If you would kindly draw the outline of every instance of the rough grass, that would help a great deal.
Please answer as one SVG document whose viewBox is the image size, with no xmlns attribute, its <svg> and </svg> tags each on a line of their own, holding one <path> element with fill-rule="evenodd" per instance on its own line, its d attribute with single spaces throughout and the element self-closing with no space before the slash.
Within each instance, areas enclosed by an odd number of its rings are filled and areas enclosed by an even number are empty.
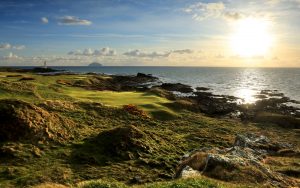
<svg viewBox="0 0 300 188">
<path fill-rule="evenodd" d="M 11 140 L 0 142 L 0 187 L 28 187 L 38 185 L 46 187 L 63 185 L 68 186 L 76 186 L 80 182 L 89 181 L 85 186 L 96 187 L 117 187 L 112 185 L 114 184 L 126 187 L 130 185 L 138 187 L 233 187 L 238 185 L 220 182 L 206 178 L 170 181 L 175 174 L 175 170 L 181 156 L 190 151 L 202 147 L 230 147 L 234 141 L 235 135 L 239 133 L 248 132 L 263 134 L 273 139 L 289 142 L 299 147 L 299 132 L 289 129 L 285 129 L 278 126 L 262 124 L 242 124 L 236 121 L 211 118 L 203 115 L 181 110 L 175 111 L 167 107 L 172 102 L 155 94 L 136 92 L 109 92 L 91 91 L 56 83 L 58 79 L 66 80 L 76 79 L 80 80 L 86 78 L 86 75 L 45 76 L 28 74 L 6 77 L 15 73 L 0 73 L 0 100 L 16 99 L 26 106 L 34 106 L 27 113 L 22 106 L 12 105 L 13 115 L 18 121 L 22 117 L 26 117 L 28 125 L 37 121 L 41 128 L 47 127 L 47 122 L 52 122 L 52 132 L 54 129 L 60 130 L 61 122 L 67 120 L 72 122 L 72 130 L 64 136 L 63 142 L 51 142 L 47 143 L 35 142 L 27 142 L 22 139 L 15 141 Z M 126 126 L 134 126 L 142 136 L 142 139 L 125 140 L 113 131 Z M 131 114 L 121 108 L 127 104 L 133 104 L 150 114 L 152 118 Z M 270 166 L 278 171 L 287 170 L 282 167 L 286 165 L 292 168 L 293 164 L 299 164 L 299 158 L 284 162 L 282 166 L 273 164 L 284 159 L 275 156 L 274 161 Z M 113 146 L 113 151 L 121 151 L 130 155 L 116 157 L 106 154 L 111 151 L 109 146 Z M 48 120 L 40 116 L 36 121 L 35 110 L 42 112 L 47 115 Z M 258 187 L 254 182 L 248 182 L 241 177 L 238 181 Z M 32 77 L 36 80 L 17 81 L 23 76 Z M 113 183 L 97 179 L 106 179 L 113 178 L 118 183 Z M 112 135 L 119 138 L 104 139 L 105 135 Z M 152 152 L 140 148 L 150 147 Z M 125 147 L 127 143 L 134 148 Z M 54 141 L 60 138 L 53 136 Z M 168 119 L 173 121 L 161 121 Z"/>
<path fill-rule="evenodd" d="M 132 104 L 141 108 L 151 116 L 164 120 L 172 119 L 179 115 L 175 111 L 167 107 L 172 102 L 166 98 L 160 97 L 153 93 L 131 92 L 122 92 L 102 91 L 88 90 L 81 88 L 58 84 L 56 80 L 71 80 L 84 81 L 88 76 L 83 75 L 81 76 L 76 75 L 40 76 L 42 75 L 24 74 L 0 73 L 0 99 L 5 99 L 10 98 L 15 99 L 19 99 L 34 103 L 46 100 L 56 100 L 79 101 L 97 102 L 102 103 L 108 106 L 117 107 L 121 107 L 127 104 Z M 31 77 L 36 80 L 19 81 L 20 77 Z M 16 74 L 18 77 L 11 76 Z M 105 76 L 104 79 L 108 79 Z M 10 77 L 6 76 L 10 75 Z"/>
<path fill-rule="evenodd" d="M 198 178 L 194 178 L 182 179 L 173 181 L 161 182 L 151 183 L 142 185 L 128 186 L 124 184 L 117 182 L 113 180 L 94 180 L 90 181 L 82 182 L 78 184 L 78 188 L 127 188 L 131 187 L 136 188 L 230 188 L 247 187 L 244 185 L 236 185 L 228 183 L 222 182 L 204 177 L 196 177 Z"/>
</svg>

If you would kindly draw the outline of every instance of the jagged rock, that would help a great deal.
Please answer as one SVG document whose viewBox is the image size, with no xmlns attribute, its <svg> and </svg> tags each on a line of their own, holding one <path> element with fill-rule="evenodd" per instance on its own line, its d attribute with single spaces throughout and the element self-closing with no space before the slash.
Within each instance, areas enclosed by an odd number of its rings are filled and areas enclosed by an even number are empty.
<svg viewBox="0 0 300 188">
<path fill-rule="evenodd" d="M 191 168 L 204 175 L 221 180 L 237 182 L 246 182 L 253 183 L 253 182 L 266 184 L 277 187 L 296 186 L 297 182 L 290 178 L 282 174 L 270 170 L 264 163 L 265 156 L 273 152 L 272 147 L 269 151 L 271 145 L 275 144 L 277 148 L 286 148 L 293 147 L 289 144 L 271 142 L 267 137 L 260 135 L 261 136 L 251 134 L 237 136 L 233 147 L 224 149 L 216 148 L 202 148 L 184 156 L 177 169 L 176 176 L 178 177 L 182 177 L 182 173 L 185 173 L 187 169 Z"/>
<path fill-rule="evenodd" d="M 237 135 L 235 141 L 234 145 L 237 146 L 245 148 L 250 148 L 254 150 L 255 152 L 259 152 L 259 154 L 265 154 L 274 155 L 283 150 L 286 150 L 293 149 L 293 145 L 288 143 L 273 141 L 262 135 L 249 134 L 243 135 L 239 134 L 241 135 Z"/>
</svg>

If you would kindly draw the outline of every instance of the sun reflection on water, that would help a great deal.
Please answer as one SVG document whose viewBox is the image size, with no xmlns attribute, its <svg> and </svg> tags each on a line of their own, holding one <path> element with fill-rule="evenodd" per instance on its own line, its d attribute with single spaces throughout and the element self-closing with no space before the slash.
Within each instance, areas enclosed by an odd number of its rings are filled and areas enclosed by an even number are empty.
<svg viewBox="0 0 300 188">
<path fill-rule="evenodd" d="M 242 103 L 250 103 L 250 104 L 255 102 L 257 99 L 255 97 L 256 92 L 254 90 L 243 88 L 245 89 L 240 89 L 236 92 L 236 96 L 237 96 L 243 99 Z"/>
</svg>

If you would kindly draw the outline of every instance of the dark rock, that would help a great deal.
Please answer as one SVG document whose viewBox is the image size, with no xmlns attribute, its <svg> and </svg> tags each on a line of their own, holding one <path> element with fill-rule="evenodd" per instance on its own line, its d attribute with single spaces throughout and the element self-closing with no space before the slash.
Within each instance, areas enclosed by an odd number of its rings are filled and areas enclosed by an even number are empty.
<svg viewBox="0 0 300 188">
<path fill-rule="evenodd" d="M 198 91 L 205 91 L 212 90 L 210 88 L 202 87 L 196 87 L 195 89 Z"/>
<path fill-rule="evenodd" d="M 35 67 L 37 68 L 29 69 L 28 68 L 28 72 L 37 73 L 45 73 L 60 72 L 64 70 L 58 70 L 50 68 L 49 68 Z"/>
<path fill-rule="evenodd" d="M 157 78 L 155 77 L 151 74 L 137 73 L 136 77 L 143 78 L 148 78 L 150 79 Z"/>
<path fill-rule="evenodd" d="M 204 113 L 209 115 L 216 116 L 230 114 L 238 110 L 237 105 L 235 102 L 229 102 L 237 99 L 234 97 L 215 95 L 210 92 L 194 92 L 195 96 L 189 97 L 189 98 L 194 100 L 199 110 Z"/>
<path fill-rule="evenodd" d="M 192 93 L 193 91 L 193 89 L 191 88 L 192 87 L 184 84 L 178 83 L 163 83 L 160 87 L 166 90 L 171 91 L 175 91 L 183 93 Z"/>
</svg>

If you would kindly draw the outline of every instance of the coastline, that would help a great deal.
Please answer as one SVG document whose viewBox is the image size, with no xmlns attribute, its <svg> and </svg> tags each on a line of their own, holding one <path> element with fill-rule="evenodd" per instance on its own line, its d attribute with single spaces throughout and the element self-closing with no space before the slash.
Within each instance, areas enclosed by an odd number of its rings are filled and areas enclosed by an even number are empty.
<svg viewBox="0 0 300 188">
<path fill-rule="evenodd" d="M 299 153 L 299 141 L 300 115 L 298 109 L 284 105 L 291 99 L 272 91 L 263 91 L 262 94 L 271 96 L 253 104 L 236 104 L 237 97 L 211 94 L 209 88 L 201 87 L 196 91 L 190 86 L 178 83 L 164 83 L 154 76 L 141 73 L 129 76 L 88 73 L 84 74 L 63 73 L 59 72 L 53 74 L 50 69 L 41 74 L 34 71 L 8 72 L 1 71 L 0 84 L 0 110 L 2 119 L 0 129 L 1 140 L 0 145 L 1 160 L 8 164 L 0 166 L 0 171 L 9 175 L 1 177 L 6 181 L 0 181 L 0 185 L 8 187 L 36 185 L 49 182 L 75 186 L 84 187 L 83 181 L 92 180 L 88 183 L 108 184 L 105 178 L 113 178 L 119 186 L 139 185 L 146 188 L 146 183 L 159 182 L 157 188 L 168 182 L 173 185 L 179 184 L 183 186 L 191 181 L 201 184 L 221 185 L 225 187 L 249 185 L 258 186 L 255 181 L 272 186 L 299 185 L 298 167 Z M 202 160 L 210 156 L 209 168 L 195 165 L 193 161 L 196 156 Z M 199 179 L 185 181 L 182 177 L 193 175 L 203 172 Z M 274 163 L 263 163 L 264 156 L 275 161 Z M 285 166 L 280 166 L 276 162 L 285 159 Z M 228 176 L 221 176 L 215 169 L 224 172 Z M 22 167 L 30 169 L 31 177 L 25 177 L 30 172 Z M 59 178 L 55 172 L 61 173 L 65 175 Z M 285 167 L 294 170 L 291 175 Z M 193 93 L 193 95 L 183 96 L 177 93 L 186 94 Z M 229 155 L 225 154 L 228 150 L 233 151 Z M 258 175 L 253 177 L 248 171 Z"/>
<path fill-rule="evenodd" d="M 300 85 L 296 80 L 299 79 L 299 69 L 272 69 L 240 68 L 223 68 L 193 67 L 195 68 L 187 67 L 131 67 L 124 67 L 104 66 L 102 67 L 93 68 L 85 67 L 55 67 L 58 69 L 65 69 L 73 72 L 84 73 L 92 72 L 101 73 L 112 75 L 135 75 L 140 72 L 153 75 L 160 78 L 163 82 L 172 83 L 180 83 L 192 86 L 194 89 L 199 86 L 207 87 L 213 89 L 210 91 L 216 94 L 229 95 L 245 99 L 247 103 L 255 102 L 260 94 L 261 90 L 278 90 L 279 93 L 283 93 L 289 98 L 300 101 L 299 91 Z"/>
</svg>

